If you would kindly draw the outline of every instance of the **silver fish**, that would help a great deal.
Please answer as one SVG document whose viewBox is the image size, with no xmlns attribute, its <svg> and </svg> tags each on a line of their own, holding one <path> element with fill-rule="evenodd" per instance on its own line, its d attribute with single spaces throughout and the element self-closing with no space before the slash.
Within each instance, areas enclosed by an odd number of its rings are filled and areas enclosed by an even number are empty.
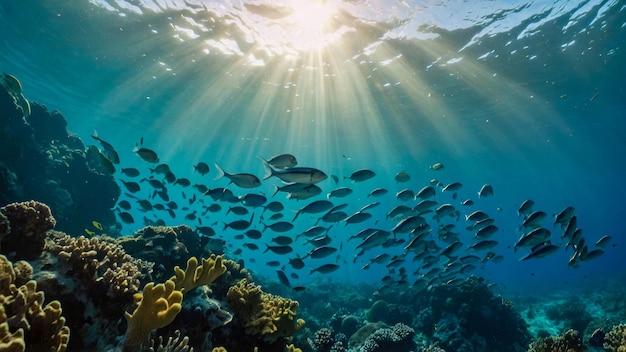
<svg viewBox="0 0 626 352">
<path fill-rule="evenodd" d="M 233 183 L 240 187 L 249 189 L 250 188 L 254 188 L 260 186 L 261 184 L 260 180 L 254 175 L 247 173 L 243 173 L 231 174 L 226 172 L 215 162 L 215 166 L 217 170 L 218 174 L 215 178 L 215 180 L 219 179 L 223 177 L 230 179 L 231 183 Z"/>
<path fill-rule="evenodd" d="M 478 197 L 481 198 L 493 196 L 494 190 L 493 191 L 493 186 L 489 184 L 484 184 L 478 192 Z"/>
<path fill-rule="evenodd" d="M 277 170 L 270 165 L 267 161 L 261 159 L 263 163 L 266 173 L 263 179 L 267 179 L 271 177 L 277 177 L 282 181 L 288 183 L 313 184 L 323 181 L 328 177 L 323 171 L 314 168 L 306 167 L 292 167 L 281 170 Z"/>
</svg>

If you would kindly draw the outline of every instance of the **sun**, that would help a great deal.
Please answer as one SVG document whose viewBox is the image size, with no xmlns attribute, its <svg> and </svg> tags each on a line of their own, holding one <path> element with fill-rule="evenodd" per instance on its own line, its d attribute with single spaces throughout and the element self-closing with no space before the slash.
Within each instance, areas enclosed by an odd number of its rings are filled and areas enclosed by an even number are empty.
<svg viewBox="0 0 626 352">
<path fill-rule="evenodd" d="M 328 22 L 332 17 L 336 10 L 327 0 L 291 0 L 290 5 L 292 12 L 288 19 L 292 31 L 293 45 L 301 49 L 308 48 L 306 49 L 321 47 L 332 40 L 333 35 L 325 28 Z"/>
</svg>

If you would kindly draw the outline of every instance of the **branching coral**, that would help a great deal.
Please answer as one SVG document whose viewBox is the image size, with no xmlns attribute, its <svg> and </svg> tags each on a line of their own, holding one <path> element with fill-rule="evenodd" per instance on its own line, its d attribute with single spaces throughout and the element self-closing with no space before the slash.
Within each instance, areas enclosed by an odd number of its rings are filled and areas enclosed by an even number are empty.
<svg viewBox="0 0 626 352">
<path fill-rule="evenodd" d="M 607 350 L 613 352 L 626 352 L 626 324 L 622 324 L 615 326 L 605 335 L 603 347 Z"/>
<path fill-rule="evenodd" d="M 192 352 L 195 350 L 188 345 L 190 339 L 186 336 L 181 338 L 180 330 L 176 330 L 173 337 L 169 337 L 166 343 L 164 344 L 163 338 L 164 337 L 160 336 L 158 346 L 152 347 L 148 350 L 151 352 Z"/>
<path fill-rule="evenodd" d="M 44 306 L 44 293 L 37 290 L 37 283 L 32 280 L 18 287 L 14 282 L 16 276 L 11 263 L 5 256 L 0 255 L 0 351 L 48 351 L 61 352 L 66 350 L 70 333 L 69 327 L 65 326 L 65 319 L 61 316 L 62 312 L 60 301 L 53 301 Z"/>
<path fill-rule="evenodd" d="M 276 342 L 279 338 L 291 336 L 301 329 L 305 323 L 303 319 L 296 319 L 296 311 L 298 307 L 298 302 L 292 300 L 269 294 L 264 293 L 261 289 L 261 287 L 242 279 L 238 284 L 231 287 L 227 294 L 227 301 L 245 328 L 246 334 L 261 337 L 265 342 L 270 343 Z"/>
<path fill-rule="evenodd" d="M 28 260 L 38 258 L 45 246 L 46 232 L 55 226 L 56 221 L 52 215 L 49 207 L 42 203 L 34 201 L 29 202 L 13 203 L 0 208 L 1 218 L 4 218 L 4 224 L 0 226 L 0 248 L 2 252 L 8 255 L 13 259 L 23 259 Z"/>
<path fill-rule="evenodd" d="M 202 265 L 198 266 L 198 261 L 196 257 L 192 257 L 188 259 L 186 268 L 184 272 L 179 266 L 174 267 L 175 275 L 171 279 L 176 285 L 176 289 L 185 293 L 199 286 L 208 285 L 227 270 L 222 261 L 222 256 L 218 256 L 212 255 L 210 258 L 202 259 Z"/>
<path fill-rule="evenodd" d="M 127 313 L 125 314 L 128 324 L 123 347 L 125 351 L 131 351 L 141 346 L 147 347 L 149 344 L 149 335 L 152 330 L 166 326 L 171 323 L 182 308 L 181 304 L 183 296 L 182 292 L 175 289 L 175 283 L 169 280 L 162 284 L 154 285 L 154 283 L 147 283 L 142 292 L 135 295 L 135 300 L 139 305 L 132 314 Z"/>
</svg>

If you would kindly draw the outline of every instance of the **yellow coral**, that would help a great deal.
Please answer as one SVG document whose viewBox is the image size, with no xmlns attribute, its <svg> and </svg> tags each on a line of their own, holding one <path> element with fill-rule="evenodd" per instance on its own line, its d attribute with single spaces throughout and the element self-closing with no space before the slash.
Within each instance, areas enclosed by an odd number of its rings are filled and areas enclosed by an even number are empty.
<svg viewBox="0 0 626 352">
<path fill-rule="evenodd" d="M 222 347 L 216 347 L 212 349 L 212 352 L 227 352 L 226 348 Z"/>
<path fill-rule="evenodd" d="M 0 351 L 23 351 L 27 349 L 31 351 L 47 351 L 62 352 L 66 350 L 70 333 L 69 327 L 65 326 L 65 319 L 62 315 L 61 305 L 59 301 L 53 301 L 44 306 L 44 293 L 37 290 L 37 284 L 33 279 L 18 287 L 14 283 L 16 276 L 11 262 L 4 256 L 0 254 Z M 31 276 L 26 276 L 21 278 L 28 281 Z M 10 330 L 16 331 L 11 335 Z"/>
<path fill-rule="evenodd" d="M 296 347 L 292 344 L 288 345 L 287 344 L 285 351 L 288 352 L 302 352 L 302 349 Z"/>
<path fill-rule="evenodd" d="M 152 330 L 166 326 L 171 323 L 182 308 L 181 304 L 183 296 L 182 292 L 175 289 L 175 283 L 169 280 L 162 284 L 155 285 L 151 283 L 146 284 L 142 294 L 136 294 L 135 299 L 139 304 L 132 315 L 128 313 L 125 314 L 128 324 L 124 342 L 124 349 L 129 350 L 141 346 L 147 347 L 149 344 L 149 335 Z"/>
<path fill-rule="evenodd" d="M 626 352 L 626 324 L 621 324 L 613 327 L 606 335 L 604 339 L 604 349 L 613 352 Z"/>
<path fill-rule="evenodd" d="M 169 279 L 175 283 L 176 290 L 187 292 L 199 286 L 210 284 L 218 277 L 226 271 L 226 267 L 222 261 L 222 256 L 217 256 L 212 255 L 209 259 L 202 259 L 202 265 L 198 267 L 198 261 L 196 257 L 191 257 L 187 262 L 187 266 L 184 272 L 178 265 L 174 269 L 176 275 Z"/>
<path fill-rule="evenodd" d="M 301 329 L 302 329 L 305 323 L 303 319 L 296 319 L 296 311 L 298 307 L 298 302 L 274 295 L 264 293 L 261 288 L 253 283 L 249 283 L 245 280 L 241 280 L 238 284 L 231 287 L 228 292 L 227 297 L 228 302 L 236 314 L 241 320 L 247 334 L 261 336 L 264 341 L 268 343 L 272 343 L 283 337 L 287 337 L 291 336 Z"/>
</svg>

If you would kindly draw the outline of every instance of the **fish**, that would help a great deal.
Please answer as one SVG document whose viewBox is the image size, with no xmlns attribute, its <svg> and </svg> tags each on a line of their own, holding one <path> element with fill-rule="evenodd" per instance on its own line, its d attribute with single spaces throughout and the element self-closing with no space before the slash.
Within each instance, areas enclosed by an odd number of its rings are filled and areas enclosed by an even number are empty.
<svg viewBox="0 0 626 352">
<path fill-rule="evenodd" d="M 489 184 L 484 184 L 478 192 L 478 196 L 479 198 L 483 198 L 493 196 L 494 190 L 493 191 L 493 186 Z"/>
<path fill-rule="evenodd" d="M 306 244 L 311 244 L 316 247 L 326 246 L 332 242 L 332 238 L 330 236 L 326 235 L 322 235 L 322 236 L 315 237 L 307 241 Z"/>
<path fill-rule="evenodd" d="M 296 211 L 295 215 L 292 222 L 296 220 L 300 214 L 305 213 L 310 213 L 308 214 L 316 213 L 320 213 L 328 210 L 333 207 L 333 203 L 327 200 L 319 200 L 308 204 L 302 208 Z"/>
<path fill-rule="evenodd" d="M 271 246 L 266 244 L 266 249 L 263 253 L 270 251 L 276 254 L 283 255 L 283 254 L 287 254 L 293 251 L 292 247 L 288 245 L 281 245 Z"/>
<path fill-rule="evenodd" d="M 328 177 L 323 171 L 314 168 L 306 167 L 292 167 L 281 170 L 277 170 L 270 165 L 267 161 L 261 159 L 263 163 L 266 172 L 263 178 L 264 180 L 272 177 L 276 177 L 286 183 L 313 184 L 323 181 Z"/>
<path fill-rule="evenodd" d="M 322 274 L 327 274 L 336 271 L 340 266 L 336 264 L 330 263 L 329 264 L 325 264 L 311 270 L 310 273 L 311 274 L 318 272 Z"/>
<path fill-rule="evenodd" d="M 139 183 L 131 181 L 128 181 L 120 180 L 124 186 L 128 191 L 128 192 L 135 193 L 136 193 L 140 191 L 140 187 Z"/>
<path fill-rule="evenodd" d="M 121 200 L 123 201 L 119 201 L 117 205 L 122 209 L 126 210 L 130 210 L 131 208 L 131 204 L 126 200 Z"/>
<path fill-rule="evenodd" d="M 287 236 L 277 236 L 273 238 L 272 237 L 271 241 L 279 245 L 288 245 L 293 243 L 293 239 L 291 237 Z"/>
<path fill-rule="evenodd" d="M 87 235 L 89 236 L 93 236 L 97 233 L 94 231 L 92 231 L 86 228 L 84 230 Z"/>
<path fill-rule="evenodd" d="M 382 196 L 387 193 L 388 193 L 388 190 L 384 188 L 377 188 L 373 190 L 366 196 L 369 197 L 378 197 Z"/>
<path fill-rule="evenodd" d="M 135 153 L 143 160 L 150 163 L 158 163 L 159 159 L 157 153 L 150 149 L 136 145 L 133 151 Z"/>
<path fill-rule="evenodd" d="M 346 223 L 346 225 L 349 224 L 360 223 L 369 219 L 372 217 L 372 214 L 364 212 L 359 211 L 343 219 Z"/>
<path fill-rule="evenodd" d="M 327 195 L 328 200 L 332 197 L 342 198 L 347 196 L 353 193 L 353 190 L 347 187 L 342 187 L 335 189 L 330 192 Z"/>
<path fill-rule="evenodd" d="M 305 291 L 306 288 L 303 286 L 294 286 L 292 289 L 292 291 L 296 293 Z"/>
<path fill-rule="evenodd" d="M 326 232 L 327 233 L 332 227 L 332 225 L 328 227 L 317 226 L 313 226 L 297 236 L 297 238 L 302 237 L 300 236 L 309 237 L 315 237 L 320 235 Z"/>
<path fill-rule="evenodd" d="M 87 155 L 93 155 L 94 158 L 98 160 L 100 165 L 105 172 L 112 175 L 117 171 L 112 161 L 95 146 L 89 146 L 87 149 Z"/>
<path fill-rule="evenodd" d="M 432 186 L 426 186 L 422 188 L 415 194 L 415 199 L 428 199 L 436 195 L 436 191 L 434 187 Z"/>
<path fill-rule="evenodd" d="M 210 237 L 215 235 L 216 233 L 212 227 L 206 226 L 197 226 L 195 230 L 203 236 L 207 236 Z"/>
<path fill-rule="evenodd" d="M 440 170 L 444 170 L 445 166 L 441 163 L 439 162 L 434 164 L 429 167 L 429 170 L 440 171 Z"/>
<path fill-rule="evenodd" d="M 335 184 L 336 185 L 339 181 L 339 180 L 338 176 L 334 175 L 331 175 L 331 177 L 332 179 Z"/>
<path fill-rule="evenodd" d="M 523 228 L 527 228 L 530 227 L 535 228 L 540 227 L 540 223 L 547 215 L 548 214 L 542 211 L 536 211 L 532 213 L 523 221 L 522 226 Z"/>
<path fill-rule="evenodd" d="M 141 199 L 137 200 L 137 202 L 140 206 L 142 211 L 149 211 L 153 209 L 151 202 L 147 200 L 143 199 Z"/>
<path fill-rule="evenodd" d="M 522 216 L 526 217 L 528 216 L 532 213 L 532 209 L 535 203 L 533 200 L 529 199 L 523 202 L 518 209 L 518 216 Z"/>
<path fill-rule="evenodd" d="M 254 229 L 250 229 L 245 232 L 244 231 L 244 235 L 251 239 L 260 239 L 262 236 L 262 232 L 258 230 Z"/>
<path fill-rule="evenodd" d="M 432 217 L 438 221 L 444 217 L 449 216 L 449 217 L 453 217 L 458 214 L 457 213 L 456 209 L 451 204 L 447 203 L 439 206 L 435 211 L 436 214 Z"/>
<path fill-rule="evenodd" d="M 603 236 L 595 243 L 596 247 L 600 248 L 604 248 L 611 240 L 611 236 L 606 235 L 604 236 Z"/>
<path fill-rule="evenodd" d="M 263 207 L 264 209 L 263 213 L 264 212 L 267 210 L 276 213 L 281 211 L 284 210 L 284 205 L 281 203 L 277 201 L 272 201 Z"/>
<path fill-rule="evenodd" d="M 259 249 L 258 245 L 257 245 L 254 243 L 245 243 L 242 245 L 250 250 L 257 250 Z"/>
<path fill-rule="evenodd" d="M 474 201 L 470 199 L 467 199 L 465 200 L 461 203 L 463 206 L 472 206 L 474 205 Z"/>
<path fill-rule="evenodd" d="M 286 232 L 291 230 L 294 226 L 291 222 L 281 221 L 269 225 L 263 224 L 264 228 L 263 231 L 264 231 L 268 228 L 276 232 Z"/>
<path fill-rule="evenodd" d="M 229 208 L 226 213 L 226 215 L 227 215 L 232 212 L 233 213 L 240 216 L 247 215 L 249 214 L 249 210 L 246 208 L 242 206 L 232 206 L 234 207 L 229 207 Z"/>
<path fill-rule="evenodd" d="M 586 254 L 587 255 L 581 256 L 580 260 L 583 261 L 585 261 L 595 259 L 604 254 L 604 251 L 601 249 L 596 248 L 586 253 Z"/>
<path fill-rule="evenodd" d="M 541 244 L 536 247 L 535 246 L 531 252 L 531 253 L 520 259 L 520 261 L 524 261 L 530 259 L 535 259 L 542 258 L 555 252 L 558 250 L 558 246 L 550 244 Z"/>
<path fill-rule="evenodd" d="M 366 250 L 376 247 L 380 245 L 385 242 L 389 235 L 389 232 L 383 231 L 376 231 L 365 238 L 356 248 L 362 250 L 361 254 Z"/>
<path fill-rule="evenodd" d="M 285 285 L 283 286 L 291 287 L 291 285 L 287 276 L 284 271 L 281 270 L 277 270 L 276 272 L 279 280 L 281 284 Z"/>
<path fill-rule="evenodd" d="M 485 227 L 478 230 L 474 236 L 474 238 L 486 239 L 490 237 L 498 231 L 499 229 L 498 227 L 492 224 L 490 224 Z"/>
<path fill-rule="evenodd" d="M 462 183 L 458 182 L 453 182 L 443 187 L 442 192 L 453 192 L 457 191 L 463 187 Z"/>
<path fill-rule="evenodd" d="M 367 169 L 361 169 L 354 172 L 348 177 L 344 177 L 344 178 L 348 178 L 354 182 L 362 182 L 370 179 L 374 177 L 375 177 L 376 173 L 374 171 Z"/>
<path fill-rule="evenodd" d="M 531 247 L 541 243 L 548 242 L 551 236 L 551 232 L 547 229 L 540 227 L 530 231 L 527 233 L 522 235 L 518 240 L 514 246 L 514 252 L 516 252 L 518 247 Z"/>
<path fill-rule="evenodd" d="M 277 169 L 284 169 L 294 167 L 298 164 L 296 157 L 290 154 L 280 154 L 272 157 L 267 160 L 257 157 L 262 160 L 263 160 L 267 163 L 273 167 Z"/>
<path fill-rule="evenodd" d="M 191 185 L 191 181 L 189 179 L 185 178 L 178 178 L 174 181 L 174 185 L 179 185 L 182 187 L 187 187 Z"/>
<path fill-rule="evenodd" d="M 375 202 L 367 204 L 357 211 L 360 212 L 365 212 L 367 210 L 377 207 L 382 203 L 379 202 Z"/>
<path fill-rule="evenodd" d="M 118 215 L 120 217 L 121 221 L 127 224 L 132 224 L 135 222 L 133 218 L 130 213 L 126 212 L 119 212 Z"/>
<path fill-rule="evenodd" d="M 395 181 L 399 183 L 404 183 L 409 181 L 411 177 L 410 176 L 407 172 L 403 171 L 401 171 L 394 176 Z"/>
<path fill-rule="evenodd" d="M 164 163 L 158 165 L 154 168 L 149 168 L 149 169 L 151 173 L 155 173 L 165 175 L 171 172 L 171 171 L 168 164 Z"/>
<path fill-rule="evenodd" d="M 498 242 L 493 240 L 483 240 L 478 242 L 477 242 L 469 246 L 468 249 L 481 250 L 490 249 L 498 245 Z"/>
<path fill-rule="evenodd" d="M 312 257 L 310 258 L 318 259 L 327 257 L 331 255 L 336 252 L 337 252 L 338 249 L 334 247 L 325 246 L 321 246 L 313 249 L 308 252 L 303 258 Z"/>
<path fill-rule="evenodd" d="M 95 226 L 93 227 L 101 231 L 103 230 L 103 227 L 101 223 L 97 221 L 92 221 L 92 225 Z"/>
<path fill-rule="evenodd" d="M 305 265 L 301 258 L 297 257 L 295 258 L 289 259 L 289 263 L 292 267 L 293 268 L 297 270 L 302 269 Z"/>
<path fill-rule="evenodd" d="M 93 138 L 101 144 L 107 157 L 111 162 L 115 164 L 119 164 L 120 162 L 119 156 L 117 152 L 113 146 L 109 143 L 101 139 L 98 135 L 97 131 L 95 129 L 93 135 L 92 133 L 92 138 Z"/>
<path fill-rule="evenodd" d="M 397 206 L 392 209 L 386 214 L 386 218 L 389 219 L 389 218 L 394 219 L 398 217 L 410 214 L 413 212 L 413 209 L 405 205 L 401 205 L 403 204 Z"/>
<path fill-rule="evenodd" d="M 446 257 L 451 258 L 453 254 L 461 248 L 463 244 L 459 241 L 456 241 L 452 243 L 441 252 L 441 255 Z"/>
<path fill-rule="evenodd" d="M 261 185 L 261 181 L 254 175 L 247 173 L 240 173 L 232 174 L 225 172 L 216 162 L 215 164 L 218 174 L 214 180 L 217 180 L 223 177 L 229 178 L 230 182 L 242 188 L 250 189 L 251 188 L 255 188 Z"/>
<path fill-rule="evenodd" d="M 413 191 L 409 189 L 405 189 L 396 193 L 396 198 L 402 201 L 406 201 L 411 200 L 415 197 L 415 195 Z"/>
<path fill-rule="evenodd" d="M 577 228 L 577 216 L 574 215 L 569 219 L 568 224 L 563 233 L 561 237 L 561 239 L 566 238 L 573 238 L 573 236 Z"/>
<path fill-rule="evenodd" d="M 235 198 L 235 200 L 239 201 L 246 206 L 254 208 L 259 207 L 266 203 L 267 199 L 264 195 L 260 194 L 250 193 L 247 194 L 238 198 Z"/>
<path fill-rule="evenodd" d="M 251 224 L 254 218 L 254 214 L 253 212 L 249 221 L 247 220 L 236 220 L 232 222 L 228 223 L 224 223 L 224 227 L 223 230 L 226 230 L 227 228 L 231 228 L 235 230 L 244 230 L 248 228 Z"/>
<path fill-rule="evenodd" d="M 275 190 L 271 197 L 273 197 L 279 192 L 283 192 L 291 194 L 297 193 L 310 194 L 314 196 L 322 192 L 321 188 L 314 184 L 307 184 L 292 183 L 284 185 L 283 187 L 275 186 Z"/>
<path fill-rule="evenodd" d="M 416 206 L 412 208 L 412 211 L 419 214 L 422 214 L 427 212 L 432 208 L 438 204 L 436 201 L 427 199 L 423 199 L 425 200 L 420 201 Z"/>
<path fill-rule="evenodd" d="M 561 225 L 561 228 L 566 227 L 568 224 L 571 218 L 574 216 L 575 208 L 571 206 L 568 206 L 559 213 L 554 215 L 555 220 L 554 223 L 555 228 L 557 224 Z"/>
<path fill-rule="evenodd" d="M 201 176 L 203 176 L 210 172 L 210 169 L 207 163 L 203 162 L 199 162 L 197 165 L 193 165 L 194 171 L 200 173 Z"/>
<path fill-rule="evenodd" d="M 391 231 L 394 235 L 398 233 L 408 233 L 410 232 L 419 226 L 426 223 L 426 220 L 420 215 L 414 215 L 400 221 Z"/>
<path fill-rule="evenodd" d="M 128 167 L 130 168 L 123 168 L 121 169 L 121 173 L 129 177 L 136 177 L 140 175 L 140 171 L 138 169 Z"/>
</svg>

